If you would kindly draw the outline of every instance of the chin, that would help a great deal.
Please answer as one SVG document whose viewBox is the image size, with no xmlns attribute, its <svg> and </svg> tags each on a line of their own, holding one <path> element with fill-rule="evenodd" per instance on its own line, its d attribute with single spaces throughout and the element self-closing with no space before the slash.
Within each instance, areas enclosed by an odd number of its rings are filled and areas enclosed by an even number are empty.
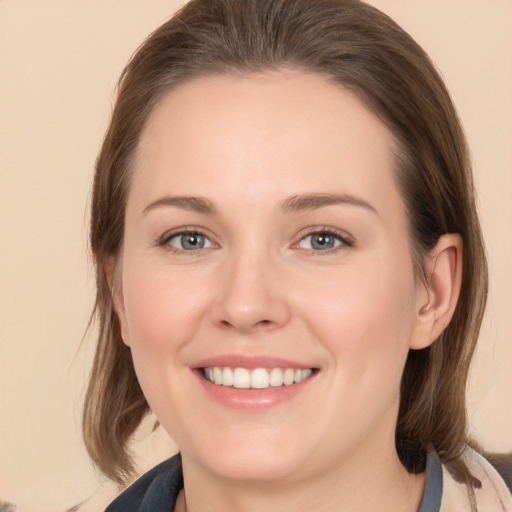
<svg viewBox="0 0 512 512">
<path fill-rule="evenodd" d="M 209 472 L 227 480 L 243 482 L 272 482 L 288 480 L 299 475 L 305 467 L 306 455 L 299 447 L 285 447 L 282 442 L 277 443 L 262 443 L 260 438 L 258 442 L 246 442 L 241 445 L 237 443 L 219 443 L 217 450 L 205 449 L 203 453 L 194 452 L 189 455 L 186 451 L 182 451 L 183 458 L 189 456 Z"/>
<path fill-rule="evenodd" d="M 301 465 L 294 461 L 285 460 L 281 457 L 271 456 L 246 458 L 242 459 L 240 455 L 234 460 L 227 460 L 223 459 L 223 462 L 217 463 L 211 468 L 218 476 L 232 481 L 268 483 L 280 481 L 285 481 L 298 476 Z"/>
</svg>

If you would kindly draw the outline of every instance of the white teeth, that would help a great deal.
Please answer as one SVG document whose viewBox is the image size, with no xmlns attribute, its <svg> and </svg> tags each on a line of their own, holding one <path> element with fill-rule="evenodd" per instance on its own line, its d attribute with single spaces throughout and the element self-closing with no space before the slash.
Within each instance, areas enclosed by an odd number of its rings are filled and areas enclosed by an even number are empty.
<svg viewBox="0 0 512 512">
<path fill-rule="evenodd" d="M 233 386 L 236 388 L 251 388 L 251 378 L 248 370 L 244 368 L 235 368 L 233 374 Z"/>
<path fill-rule="evenodd" d="M 225 367 L 222 372 L 222 385 L 227 386 L 233 386 L 233 381 L 234 383 L 233 376 L 233 372 L 230 367 Z"/>
<path fill-rule="evenodd" d="M 301 380 L 304 380 L 311 376 L 312 372 L 312 370 L 310 369 L 303 369 L 305 370 L 301 370 Z"/>
<path fill-rule="evenodd" d="M 269 381 L 270 385 L 274 387 L 278 387 L 283 385 L 283 373 L 281 369 L 279 368 L 273 368 L 270 373 Z"/>
<path fill-rule="evenodd" d="M 294 383 L 294 380 L 295 372 L 293 369 L 289 368 L 287 368 L 284 373 L 283 380 L 285 385 L 290 385 Z"/>
<path fill-rule="evenodd" d="M 245 368 L 239 367 L 233 369 L 229 367 L 209 367 L 204 369 L 204 377 L 209 381 L 217 385 L 230 386 L 242 389 L 266 389 L 270 387 L 279 387 L 283 385 L 288 386 L 302 381 L 308 378 L 312 375 L 312 369 L 274 368 L 270 369 L 262 368 L 258 368 L 251 371 Z"/>
<path fill-rule="evenodd" d="M 252 371 L 251 380 L 251 388 L 264 389 L 269 387 L 269 376 L 268 372 L 264 369 L 256 369 Z"/>
</svg>

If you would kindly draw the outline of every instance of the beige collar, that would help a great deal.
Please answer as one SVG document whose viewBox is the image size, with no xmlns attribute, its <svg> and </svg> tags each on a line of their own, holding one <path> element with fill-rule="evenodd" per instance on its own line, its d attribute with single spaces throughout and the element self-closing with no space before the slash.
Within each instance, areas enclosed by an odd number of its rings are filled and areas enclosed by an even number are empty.
<svg viewBox="0 0 512 512">
<path fill-rule="evenodd" d="M 443 492 L 440 512 L 512 512 L 512 496 L 505 483 L 499 474 L 488 461 L 475 451 L 468 447 L 465 450 L 463 457 L 472 475 L 482 482 L 482 487 L 479 489 L 475 489 L 476 504 L 472 504 L 466 485 L 457 482 L 446 468 L 442 466 L 443 474 Z"/>
</svg>

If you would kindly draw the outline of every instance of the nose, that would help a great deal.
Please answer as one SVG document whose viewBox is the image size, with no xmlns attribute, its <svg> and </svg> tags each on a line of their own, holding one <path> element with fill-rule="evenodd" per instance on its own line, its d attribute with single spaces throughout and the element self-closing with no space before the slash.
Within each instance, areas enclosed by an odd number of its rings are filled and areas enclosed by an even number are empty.
<svg viewBox="0 0 512 512">
<path fill-rule="evenodd" d="M 279 270 L 279 265 L 270 258 L 262 255 L 245 253 L 231 258 L 227 262 L 219 275 L 220 281 L 219 292 L 211 309 L 212 321 L 218 326 L 225 329 L 231 329 L 245 335 L 264 330 L 273 330 L 286 324 L 290 318 L 290 310 L 287 300 L 282 274 Z"/>
</svg>

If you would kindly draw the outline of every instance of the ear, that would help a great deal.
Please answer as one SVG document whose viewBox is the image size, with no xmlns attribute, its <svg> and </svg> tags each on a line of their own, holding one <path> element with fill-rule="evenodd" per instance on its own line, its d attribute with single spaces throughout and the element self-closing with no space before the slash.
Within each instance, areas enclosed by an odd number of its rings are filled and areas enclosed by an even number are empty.
<svg viewBox="0 0 512 512">
<path fill-rule="evenodd" d="M 122 339 L 126 346 L 130 346 L 124 303 L 123 297 L 122 284 L 120 274 L 120 269 L 114 257 L 109 257 L 104 265 L 105 272 L 111 293 L 114 310 L 119 321 Z"/>
<path fill-rule="evenodd" d="M 426 270 L 428 282 L 420 285 L 417 294 L 415 323 L 410 344 L 410 349 L 421 349 L 430 345 L 438 338 L 449 323 L 455 310 L 459 297 L 462 279 L 462 255 L 463 247 L 462 238 L 457 234 L 448 234 L 441 236 L 426 262 Z"/>
</svg>

